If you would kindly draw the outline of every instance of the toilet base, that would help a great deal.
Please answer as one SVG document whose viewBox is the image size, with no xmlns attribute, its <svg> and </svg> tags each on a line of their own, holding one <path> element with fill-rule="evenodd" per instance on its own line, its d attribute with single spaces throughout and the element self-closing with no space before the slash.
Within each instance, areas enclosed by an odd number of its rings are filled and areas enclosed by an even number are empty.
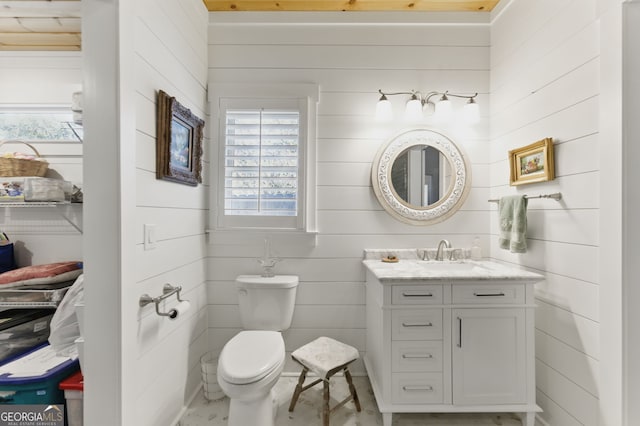
<svg viewBox="0 0 640 426">
<path fill-rule="evenodd" d="M 274 426 L 277 413 L 278 403 L 272 388 L 270 392 L 263 397 L 247 401 L 233 398 L 230 400 L 228 426 L 245 426 L 249 425 L 256 426 Z"/>
</svg>

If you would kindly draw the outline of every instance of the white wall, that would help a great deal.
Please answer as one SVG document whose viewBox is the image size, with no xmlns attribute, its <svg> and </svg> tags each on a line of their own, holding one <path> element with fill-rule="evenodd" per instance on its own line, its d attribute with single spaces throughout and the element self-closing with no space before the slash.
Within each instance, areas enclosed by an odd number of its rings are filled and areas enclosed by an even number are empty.
<svg viewBox="0 0 640 426">
<path fill-rule="evenodd" d="M 380 145 L 402 128 L 412 127 L 400 120 L 394 125 L 377 124 L 373 116 L 379 88 L 387 91 L 432 90 L 471 93 L 478 92 L 483 115 L 488 115 L 489 51 L 489 27 L 476 15 L 412 14 L 413 24 L 404 26 L 396 14 L 377 14 L 228 14 L 210 14 L 209 39 L 209 77 L 211 82 L 294 82 L 319 84 L 317 171 L 318 236 L 316 246 L 312 237 L 281 237 L 276 234 L 238 234 L 219 232 L 212 235 L 208 264 L 207 285 L 210 346 L 218 350 L 241 328 L 233 280 L 239 274 L 260 272 L 256 259 L 263 255 L 263 237 L 270 236 L 273 254 L 285 259 L 276 266 L 276 274 L 298 274 L 301 280 L 292 327 L 284 333 L 286 348 L 289 352 L 320 335 L 334 337 L 365 351 L 365 315 L 364 270 L 361 262 L 364 248 L 401 248 L 434 247 L 441 238 L 449 238 L 455 247 L 470 247 L 474 237 L 479 235 L 484 248 L 488 248 L 489 210 L 489 152 L 487 119 L 475 128 L 440 129 L 451 135 L 469 155 L 472 165 L 472 191 L 462 209 L 450 219 L 432 226 L 410 226 L 395 220 L 381 208 L 373 193 L 370 182 L 371 163 Z M 446 20 L 470 19 L 474 25 L 446 25 Z M 391 99 L 399 111 L 406 99 L 395 97 Z M 288 358 L 285 372 L 300 371 Z M 217 137 L 212 136 L 212 148 L 217 149 Z M 354 371 L 364 373 L 362 363 Z M 439 129 L 428 121 L 422 124 Z"/>
<path fill-rule="evenodd" d="M 491 214 L 491 257 L 544 273 L 546 280 L 536 286 L 536 357 L 537 401 L 544 411 L 540 417 L 553 426 L 598 425 L 600 340 L 599 231 L 600 151 L 599 128 L 600 55 L 599 30 L 595 0 L 550 0 L 538 1 L 514 0 L 493 21 L 491 31 L 491 197 L 496 198 L 509 194 L 562 193 L 562 201 L 534 200 L 529 201 L 527 254 L 518 255 L 499 249 L 497 242 L 498 227 L 497 212 Z M 546 137 L 552 137 L 555 143 L 556 179 L 551 182 L 515 187 L 509 187 L 508 151 Z"/>
<path fill-rule="evenodd" d="M 131 182 L 131 190 L 136 192 L 135 227 L 136 297 L 145 292 L 155 297 L 161 294 L 164 283 L 183 286 L 182 298 L 192 301 L 192 309 L 174 321 L 157 316 L 152 306 L 140 310 L 137 324 L 135 375 L 129 383 L 135 387 L 136 403 L 135 421 L 129 424 L 144 425 L 168 424 L 171 419 L 177 419 L 180 412 L 199 387 L 201 378 L 199 358 L 206 351 L 205 252 L 206 185 L 193 187 L 156 179 L 156 92 L 162 89 L 204 120 L 206 113 L 207 46 L 207 13 L 200 0 L 157 2 L 149 0 L 136 2 L 136 17 L 134 39 L 134 72 L 136 127 L 135 141 L 136 159 L 135 182 Z M 152 250 L 145 250 L 143 242 L 144 224 L 156 224 L 157 247 Z M 177 303 L 173 296 L 162 308 L 169 309 Z"/>
<path fill-rule="evenodd" d="M 81 57 L 79 52 L 0 52 L 0 108 L 7 107 L 37 106 L 68 107 L 70 112 L 72 93 L 82 89 Z M 18 265 L 23 266 L 67 260 L 82 260 L 81 234 L 58 213 L 68 213 L 77 225 L 81 225 L 81 206 L 74 206 L 64 210 L 48 208 L 13 209 L 3 208 L 0 220 L 0 229 L 8 234 L 14 242 Z M 32 144 L 49 164 L 47 177 L 62 178 L 82 187 L 82 144 L 77 142 L 53 142 Z M 7 144 L 1 148 L 1 153 L 17 151 L 33 153 L 27 146 L 16 144 Z"/>
<path fill-rule="evenodd" d="M 87 280 L 93 285 L 85 289 L 88 335 L 86 345 L 87 356 L 85 384 L 85 425 L 164 425 L 176 423 L 200 384 L 200 356 L 206 351 L 205 266 L 206 185 L 193 187 L 155 179 L 156 137 L 156 94 L 161 88 L 203 119 L 206 114 L 207 44 L 207 11 L 200 0 L 146 1 L 126 2 L 112 0 L 101 2 L 83 2 L 83 44 L 86 111 L 85 173 L 87 188 L 85 247 L 87 262 Z M 141 295 L 160 296 L 165 283 L 183 286 L 182 298 L 191 300 L 193 308 L 173 321 L 156 315 L 153 304 L 141 309 L 137 303 Z M 143 242 L 143 224 L 156 224 L 156 248 L 145 252 Z M 159 307 L 167 311 L 178 303 L 173 296 Z"/>
<path fill-rule="evenodd" d="M 80 52 L 37 52 L 4 51 L 0 53 L 0 94 L 0 104 L 28 105 L 33 104 L 65 104 L 70 106 L 72 93 L 82 89 L 81 56 Z"/>
</svg>

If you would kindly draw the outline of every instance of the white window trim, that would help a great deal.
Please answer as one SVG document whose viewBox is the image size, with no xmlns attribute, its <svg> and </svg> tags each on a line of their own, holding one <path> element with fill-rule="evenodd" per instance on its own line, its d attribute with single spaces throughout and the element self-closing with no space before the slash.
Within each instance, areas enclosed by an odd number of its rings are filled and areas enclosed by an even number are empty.
<svg viewBox="0 0 640 426">
<path fill-rule="evenodd" d="M 316 156 L 317 104 L 319 100 L 319 86 L 315 84 L 268 84 L 210 83 L 208 95 L 211 115 L 210 138 L 211 143 L 210 156 L 210 164 L 211 172 L 209 176 L 210 185 L 209 192 L 209 227 L 216 231 L 257 231 L 310 233 L 315 234 L 317 230 L 316 205 Z M 221 156 L 224 150 L 224 140 L 221 140 L 221 131 L 224 125 L 220 107 L 222 99 L 253 99 L 257 98 L 274 99 L 296 99 L 306 105 L 306 122 L 301 125 L 306 143 L 304 148 L 305 154 L 300 160 L 304 162 L 303 187 L 300 192 L 299 204 L 301 211 L 300 223 L 298 228 L 248 227 L 221 227 L 218 215 L 223 213 L 224 207 L 219 202 Z"/>
</svg>

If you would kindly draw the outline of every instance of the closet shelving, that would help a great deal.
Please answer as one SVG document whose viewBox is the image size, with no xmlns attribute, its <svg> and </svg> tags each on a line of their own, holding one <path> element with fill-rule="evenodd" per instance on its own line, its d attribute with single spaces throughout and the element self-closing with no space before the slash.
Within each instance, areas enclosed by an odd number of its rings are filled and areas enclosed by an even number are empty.
<svg viewBox="0 0 640 426">
<path fill-rule="evenodd" d="M 11 235 L 21 234 L 34 235 L 47 235 L 56 234 L 65 235 L 78 233 L 82 234 L 82 203 L 60 202 L 42 202 L 0 201 L 0 229 Z M 56 309 L 74 280 L 40 287 L 33 285 L 0 290 L 0 310 L 11 308 L 38 309 L 43 308 Z M 66 119 L 59 122 L 63 128 L 67 129 L 70 137 L 65 140 L 54 140 L 48 141 L 54 144 L 58 143 L 75 145 L 83 143 L 83 129 L 81 121 L 75 121 Z M 61 110 L 66 113 L 69 106 L 58 107 L 49 107 L 41 111 L 33 111 L 38 110 L 38 106 L 31 108 L 10 107 L 6 113 L 20 115 L 25 108 L 31 115 L 56 116 Z M 21 134 L 13 138 L 30 140 L 33 136 Z M 72 156 L 79 154 L 73 152 Z"/>
<path fill-rule="evenodd" d="M 73 232 L 82 233 L 82 203 L 58 202 L 0 202 L 0 210 L 5 210 L 0 215 L 0 223 L 5 223 L 1 227 L 13 234 L 69 234 L 71 225 Z M 20 287 L 5 289 L 0 289 L 0 310 L 9 308 L 30 309 L 57 308 L 73 281 L 69 281 L 53 285 Z M 56 212 L 58 219 L 48 219 L 49 214 L 44 214 L 37 209 Z M 25 214 L 27 210 L 37 214 L 31 215 Z"/>
<path fill-rule="evenodd" d="M 11 232 L 32 234 L 41 232 L 46 233 L 68 233 L 67 224 L 72 226 L 75 231 L 82 234 L 82 203 L 56 202 L 0 202 L 0 207 L 4 210 L 4 223 L 11 223 Z M 15 209 L 50 209 L 55 211 L 57 215 L 62 221 L 38 219 L 38 225 L 34 225 L 32 220 L 27 219 L 22 211 L 13 216 L 12 211 Z"/>
<path fill-rule="evenodd" d="M 73 281 L 68 281 L 40 288 L 34 286 L 0 290 L 0 308 L 40 309 L 45 308 L 57 308 L 69 288 L 73 283 Z"/>
</svg>

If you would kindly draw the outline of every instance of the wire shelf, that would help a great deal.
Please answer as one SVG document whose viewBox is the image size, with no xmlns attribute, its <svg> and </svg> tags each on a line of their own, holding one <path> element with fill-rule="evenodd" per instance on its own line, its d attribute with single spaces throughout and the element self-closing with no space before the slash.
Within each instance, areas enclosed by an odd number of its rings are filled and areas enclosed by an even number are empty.
<svg viewBox="0 0 640 426">
<path fill-rule="evenodd" d="M 22 308 L 26 309 L 45 308 L 56 308 L 62 300 L 67 291 L 74 281 L 65 281 L 65 282 L 49 285 L 45 288 L 44 286 L 17 287 L 15 288 L 0 290 L 0 308 Z"/>
</svg>

